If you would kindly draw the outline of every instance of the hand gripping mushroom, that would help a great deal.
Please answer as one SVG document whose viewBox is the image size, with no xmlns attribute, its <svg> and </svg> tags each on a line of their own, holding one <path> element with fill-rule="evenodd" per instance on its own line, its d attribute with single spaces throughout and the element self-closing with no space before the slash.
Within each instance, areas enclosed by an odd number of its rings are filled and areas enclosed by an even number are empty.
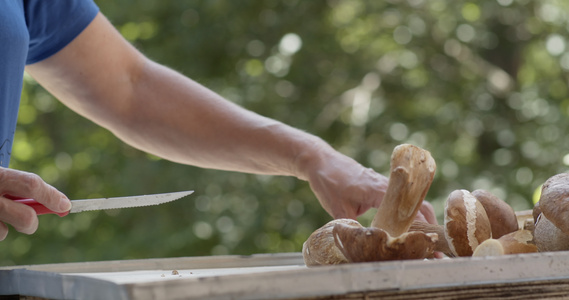
<svg viewBox="0 0 569 300">
<path fill-rule="evenodd" d="M 482 204 L 471 193 L 466 190 L 455 190 L 448 196 L 445 207 L 444 216 L 444 225 L 439 225 L 429 224 L 422 222 L 414 222 L 409 230 L 421 231 L 428 233 L 435 233 L 439 236 L 439 240 L 436 245 L 435 251 L 439 251 L 450 257 L 461 256 L 471 256 L 474 250 L 481 243 L 492 236 L 490 221 Z"/>
<path fill-rule="evenodd" d="M 551 251 L 560 251 L 569 250 L 569 174 L 565 173 L 561 173 L 551 177 L 543 184 L 539 201 L 539 204 L 534 211 L 539 214 L 536 218 L 534 233 L 534 240 L 537 247 L 540 252 Z"/>
<path fill-rule="evenodd" d="M 420 232 L 406 232 L 416 215 L 433 179 L 436 166 L 429 152 L 412 145 L 405 144 L 395 147 L 391 159 L 391 172 L 386 193 L 370 228 L 362 227 L 359 223 L 355 224 L 342 219 L 332 221 L 313 233 L 303 245 L 303 253 L 306 264 L 310 266 L 316 261 L 331 261 L 331 259 L 314 259 L 315 256 L 331 254 L 336 256 L 332 261 L 343 262 L 363 262 L 402 259 L 421 259 L 432 255 L 437 238 L 436 234 L 427 234 Z M 332 238 L 335 246 L 343 256 L 338 255 L 336 250 L 329 243 Z M 330 227 L 332 227 L 332 237 L 330 237 Z"/>
</svg>

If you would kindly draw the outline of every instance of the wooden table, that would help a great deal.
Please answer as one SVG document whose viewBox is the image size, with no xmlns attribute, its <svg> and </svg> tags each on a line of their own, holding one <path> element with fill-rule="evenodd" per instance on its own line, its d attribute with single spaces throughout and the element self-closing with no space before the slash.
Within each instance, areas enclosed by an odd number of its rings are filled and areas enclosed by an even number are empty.
<svg viewBox="0 0 569 300">
<path fill-rule="evenodd" d="M 261 254 L 249 256 L 230 256 L 190 257 L 74 263 L 2 267 L 0 271 L 0 299 L 31 299 L 27 296 L 49 299 L 376 299 L 569 299 L 569 252 L 554 252 L 479 258 L 459 258 L 436 260 L 399 261 L 353 264 L 307 268 L 304 264 L 300 253 Z"/>
</svg>

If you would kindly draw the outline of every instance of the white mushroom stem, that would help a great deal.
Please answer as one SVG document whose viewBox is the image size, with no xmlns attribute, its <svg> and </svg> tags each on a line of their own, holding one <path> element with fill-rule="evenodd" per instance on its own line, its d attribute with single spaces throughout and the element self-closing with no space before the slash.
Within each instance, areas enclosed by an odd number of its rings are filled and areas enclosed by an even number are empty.
<svg viewBox="0 0 569 300">
<path fill-rule="evenodd" d="M 389 233 L 393 237 L 400 236 L 408 230 L 415 217 L 428 190 L 432 182 L 436 168 L 435 162 L 428 151 L 412 145 L 404 144 L 396 147 L 393 152 L 391 159 L 391 169 L 388 187 L 383 199 L 373 220 L 371 226 L 382 229 Z"/>
</svg>

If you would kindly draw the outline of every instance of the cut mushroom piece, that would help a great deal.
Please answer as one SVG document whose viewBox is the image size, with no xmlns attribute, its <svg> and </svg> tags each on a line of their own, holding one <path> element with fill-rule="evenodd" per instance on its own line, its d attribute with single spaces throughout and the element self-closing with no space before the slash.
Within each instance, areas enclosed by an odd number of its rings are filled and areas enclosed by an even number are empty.
<svg viewBox="0 0 569 300">
<path fill-rule="evenodd" d="M 337 219 L 329 222 L 312 233 L 304 244 L 302 250 L 304 261 L 307 266 L 328 265 L 347 263 L 348 261 L 342 253 L 336 246 L 334 242 L 334 238 L 332 232 L 336 224 L 344 224 L 357 227 L 363 227 L 357 221 L 350 219 Z"/>
<path fill-rule="evenodd" d="M 378 261 L 400 259 L 423 259 L 432 255 L 437 238 L 436 234 L 427 234 L 419 232 L 411 233 L 407 232 L 417 213 L 433 179 L 436 165 L 429 152 L 413 145 L 406 144 L 395 147 L 391 159 L 391 171 L 387 190 L 372 223 L 372 228 L 361 228 L 336 224 L 333 232 L 335 243 L 349 262 Z"/>
<path fill-rule="evenodd" d="M 474 191 L 471 193 L 483 206 L 490 222 L 492 234 L 492 238 L 497 239 L 506 234 L 517 231 L 519 228 L 517 216 L 513 208 L 504 201 L 488 191 L 479 189 Z"/>
<path fill-rule="evenodd" d="M 519 230 L 502 236 L 498 239 L 489 239 L 481 243 L 474 251 L 473 256 L 496 256 L 512 254 L 529 253 L 539 252 L 536 246 L 533 242 L 533 236 L 530 230 Z"/>
<path fill-rule="evenodd" d="M 449 245 L 451 253 L 455 256 L 471 256 L 478 245 L 491 237 L 491 226 L 487 215 L 482 205 L 471 193 L 466 190 L 454 190 L 448 197 L 444 213 L 445 237 Z"/>
<path fill-rule="evenodd" d="M 560 251 L 569 250 L 569 218 L 566 217 L 569 213 L 569 173 L 561 173 L 551 177 L 543 184 L 539 201 L 534 210 L 534 216 L 540 214 L 536 219 L 534 234 L 534 239 L 538 249 L 540 252 L 547 251 Z"/>
</svg>

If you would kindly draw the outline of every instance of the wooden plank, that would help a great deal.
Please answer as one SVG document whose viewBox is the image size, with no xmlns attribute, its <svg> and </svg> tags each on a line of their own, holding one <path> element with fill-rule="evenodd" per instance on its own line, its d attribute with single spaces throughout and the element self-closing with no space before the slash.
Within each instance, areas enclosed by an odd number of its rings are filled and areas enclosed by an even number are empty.
<svg viewBox="0 0 569 300">
<path fill-rule="evenodd" d="M 569 299 L 569 281 L 565 280 L 558 280 L 556 281 L 541 281 L 517 283 L 492 284 L 462 287 L 443 288 L 421 289 L 405 291 L 400 290 L 394 291 L 375 291 L 359 293 L 353 293 L 341 295 L 322 296 L 306 298 L 293 298 L 296 300 L 318 300 L 355 299 L 370 300 L 374 299 L 389 300 L 403 300 L 426 299 L 450 300 L 471 299 L 514 299 L 518 300 L 529 299 Z"/>
<path fill-rule="evenodd" d="M 232 255 L 216 256 L 161 258 L 155 259 L 125 260 L 86 262 L 54 264 L 29 265 L 11 266 L 0 267 L 0 270 L 25 269 L 30 270 L 61 273 L 102 272 L 119 272 L 149 270 L 185 269 L 230 268 L 265 266 L 304 265 L 302 256 L 298 253 L 278 253 L 276 254 Z"/>
<path fill-rule="evenodd" d="M 569 297 L 569 252 L 551 252 L 482 258 L 473 257 L 423 261 L 399 261 L 353 264 L 307 268 L 302 265 L 302 257 L 300 253 L 258 255 L 243 257 L 238 256 L 173 258 L 150 260 L 80 263 L 56 265 L 30 266 L 25 269 L 14 267 L 0 269 L 0 296 L 17 294 L 60 299 L 101 299 L 101 293 L 106 293 L 104 298 L 123 299 L 345 299 L 469 299 L 484 297 L 499 299 L 521 299 L 528 298 L 552 299 Z M 40 287 L 32 291 L 27 285 L 31 280 Z M 171 276 L 171 270 L 178 270 L 183 277 Z"/>
</svg>

